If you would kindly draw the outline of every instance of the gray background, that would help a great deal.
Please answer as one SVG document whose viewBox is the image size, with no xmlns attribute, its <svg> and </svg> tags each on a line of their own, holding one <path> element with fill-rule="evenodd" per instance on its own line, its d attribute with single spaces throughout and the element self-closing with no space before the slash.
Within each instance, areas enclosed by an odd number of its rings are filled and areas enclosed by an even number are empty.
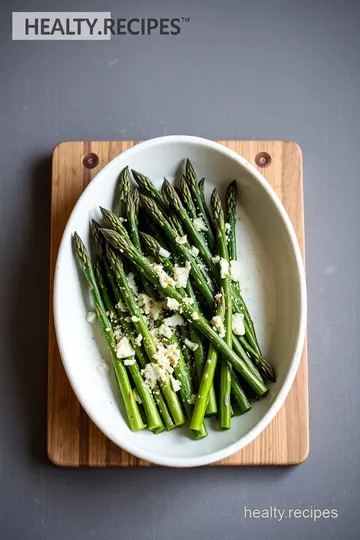
<svg viewBox="0 0 360 540">
<path fill-rule="evenodd" d="M 97 1 L 1 1 L 0 64 L 0 206 L 1 277 L 0 326 L 1 345 L 0 409 L 0 540 L 68 540 L 157 539 L 250 539 L 359 538 L 359 389 L 360 377 L 359 356 L 359 198 L 360 55 L 359 12 L 356 1 L 293 0 L 196 1 Z M 173 133 L 193 134 L 213 139 L 291 139 L 303 148 L 304 166 L 309 324 L 311 435 L 311 455 L 303 465 L 291 469 L 181 470 L 61 470 L 48 463 L 45 450 L 46 418 L 50 169 L 51 150 L 59 141 L 90 139 L 142 139 Z M 111 10 L 114 17 L 181 16 L 192 17 L 178 37 L 116 37 L 110 42 L 11 42 L 11 10 L 57 10 Z M 244 504 L 249 508 L 294 507 L 338 508 L 340 518 L 324 520 L 243 520 Z"/>
</svg>

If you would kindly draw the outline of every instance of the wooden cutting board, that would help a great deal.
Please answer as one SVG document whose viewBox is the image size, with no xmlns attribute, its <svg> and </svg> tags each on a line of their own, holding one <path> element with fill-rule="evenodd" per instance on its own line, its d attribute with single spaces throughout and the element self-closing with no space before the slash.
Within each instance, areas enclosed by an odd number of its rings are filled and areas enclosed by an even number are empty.
<svg viewBox="0 0 360 540">
<path fill-rule="evenodd" d="M 53 278 L 58 249 L 63 231 L 74 205 L 82 192 L 96 174 L 114 157 L 140 141 L 118 141 L 114 142 L 63 142 L 54 149 L 52 173 L 50 304 L 48 396 L 48 422 L 47 445 L 49 459 L 58 466 L 150 466 L 151 464 L 132 456 L 109 441 L 87 416 L 74 394 L 63 368 L 58 349 L 54 329 L 52 300 Z M 216 464 L 222 466 L 239 466 L 294 465 L 306 460 L 309 448 L 308 391 L 307 350 L 305 346 L 299 370 L 294 383 L 284 405 L 268 427 L 255 441 L 234 455 Z M 276 141 L 218 141 L 222 144 L 239 153 L 258 168 L 275 190 L 282 201 L 294 226 L 304 257 L 304 239 L 302 157 L 300 148 L 295 143 Z"/>
</svg>

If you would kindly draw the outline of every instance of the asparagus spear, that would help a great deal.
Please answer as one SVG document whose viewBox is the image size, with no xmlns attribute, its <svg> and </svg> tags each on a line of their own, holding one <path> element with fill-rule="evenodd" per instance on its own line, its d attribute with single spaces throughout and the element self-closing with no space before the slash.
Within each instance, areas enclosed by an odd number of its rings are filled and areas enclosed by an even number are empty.
<svg viewBox="0 0 360 540">
<path fill-rule="evenodd" d="M 193 408 L 191 404 L 192 388 L 192 383 L 187 365 L 186 364 L 184 356 L 185 351 L 182 351 L 180 345 L 178 338 L 174 335 L 166 341 L 168 345 L 175 344 L 178 348 L 180 355 L 178 362 L 175 368 L 175 375 L 177 379 L 181 384 L 179 392 L 182 400 L 184 409 L 189 422 L 192 420 Z M 208 434 L 205 424 L 204 423 L 196 430 L 194 430 L 194 438 L 197 440 L 207 436 Z"/>
<path fill-rule="evenodd" d="M 100 206 L 100 210 L 102 214 L 105 224 L 107 227 L 116 231 L 120 234 L 122 235 L 129 236 L 127 230 L 120 219 L 112 212 Z M 126 214 L 126 205 L 124 202 L 124 217 Z"/>
<path fill-rule="evenodd" d="M 228 429 L 231 427 L 230 394 L 231 394 L 231 371 L 226 358 L 222 357 L 220 371 L 220 394 L 219 423 L 221 428 Z M 226 242 L 224 241 L 225 231 L 225 224 L 222 206 L 220 198 L 216 190 L 214 190 L 211 199 L 211 203 L 216 233 L 217 247 L 220 258 L 225 260 L 229 263 L 229 257 Z M 230 349 L 232 346 L 232 298 L 231 279 L 228 271 L 221 275 L 220 283 L 223 290 L 225 305 L 224 325 L 225 327 L 225 340 Z"/>
<path fill-rule="evenodd" d="M 173 265 L 168 257 L 164 257 L 160 255 L 161 245 L 152 237 L 144 233 L 140 233 L 141 238 L 147 252 L 155 258 L 158 262 L 162 263 L 167 273 L 171 276 L 173 268 Z M 201 358 L 202 354 L 202 344 L 199 339 L 196 329 L 190 324 L 189 332 L 191 341 L 198 344 L 198 349 L 194 351 L 194 355 L 196 366 L 202 372 L 203 359 Z M 211 397 L 211 401 L 208 414 L 214 414 L 217 412 L 216 399 L 214 389 L 212 387 Z M 190 377 L 186 369 L 189 379 L 186 383 L 185 389 L 186 387 L 188 391 L 186 396 L 182 396 L 184 403 L 189 403 L 192 393 Z M 196 302 L 196 298 L 192 290 L 190 282 L 188 280 L 186 291 L 190 298 L 192 298 L 194 302 Z M 185 405 L 185 409 L 188 417 L 191 421 L 191 418 L 188 405 Z M 186 359 L 186 353 L 190 351 L 186 348 L 181 353 Z M 176 377 L 180 380 L 182 379 L 182 375 Z M 181 388 L 183 389 L 184 386 L 182 382 Z M 188 359 L 187 362 L 189 366 Z"/>
<path fill-rule="evenodd" d="M 108 244 L 106 247 L 107 256 L 115 275 L 124 299 L 137 332 L 143 336 L 143 341 L 144 347 L 151 362 L 157 363 L 155 356 L 157 352 L 157 348 L 153 337 L 148 328 L 142 313 L 137 303 L 122 266 L 120 259 Z M 184 424 L 184 418 L 178 398 L 176 394 L 171 387 L 169 377 L 165 377 L 165 380 L 160 379 L 159 383 L 166 402 L 176 426 Z M 114 234 L 118 233 L 110 231 Z"/>
<path fill-rule="evenodd" d="M 149 281 L 155 285 L 164 296 L 168 296 L 175 299 L 181 304 L 184 315 L 227 359 L 254 390 L 259 397 L 266 393 L 267 389 L 261 381 L 255 376 L 253 372 L 242 359 L 237 356 L 234 352 L 211 326 L 202 314 L 192 305 L 184 301 L 185 293 L 169 285 L 163 287 L 160 282 L 158 274 L 145 257 L 141 255 L 129 239 L 121 236 L 115 231 L 103 228 L 102 232 L 110 244 L 118 250 L 122 250 L 123 255 L 129 259 L 140 271 L 143 271 Z"/>
<path fill-rule="evenodd" d="M 180 191 L 183 204 L 186 209 L 187 213 L 189 214 L 190 218 L 194 219 L 197 217 L 196 208 L 194 204 L 190 190 L 185 177 L 183 174 L 180 181 Z"/>
<path fill-rule="evenodd" d="M 100 232 L 101 229 L 99 224 L 95 220 L 91 220 L 91 230 L 102 259 L 107 276 L 117 303 L 118 317 L 119 321 L 126 336 L 132 343 L 136 356 L 141 368 L 144 369 L 148 361 L 145 353 L 142 347 L 137 344 L 134 339 L 134 330 L 133 325 L 127 322 L 126 318 L 128 314 L 122 311 L 120 306 L 123 304 L 122 295 L 119 289 L 113 272 L 106 256 L 106 242 L 104 237 Z M 167 430 L 170 430 L 176 427 L 169 412 L 160 388 L 158 384 L 157 384 L 154 389 L 153 395 Z M 117 219 L 118 219 L 114 214 L 113 215 Z"/>
<path fill-rule="evenodd" d="M 218 356 L 218 351 L 213 344 L 210 344 L 204 369 L 200 383 L 195 404 L 195 407 L 190 427 L 193 429 L 198 429 L 198 426 L 202 424 L 205 414 L 210 393 L 210 390 L 213 385 L 213 381 L 217 364 Z M 221 291 L 216 312 L 216 315 L 223 321 L 225 313 L 225 303 L 223 291 Z"/>
<path fill-rule="evenodd" d="M 228 242 L 227 244 L 229 255 L 230 260 L 237 260 L 236 237 L 236 202 L 237 194 L 236 181 L 233 181 L 228 187 L 226 193 L 225 202 L 226 200 L 226 221 L 230 224 L 230 228 L 228 232 Z M 240 294 L 239 283 L 237 282 L 233 284 Z"/>
<path fill-rule="evenodd" d="M 238 407 L 240 414 L 244 414 L 246 412 L 251 409 L 251 405 L 240 383 L 233 372 L 232 368 L 230 366 L 231 388 L 231 396 L 234 401 Z"/>
<path fill-rule="evenodd" d="M 94 273 L 95 277 L 104 305 L 106 309 L 109 320 L 113 323 L 117 323 L 118 321 L 116 310 L 105 280 L 104 277 L 104 273 L 106 276 L 106 271 L 104 266 L 99 256 L 97 256 L 94 267 Z"/>
<path fill-rule="evenodd" d="M 119 218 L 125 218 L 125 208 L 126 200 L 130 192 L 130 186 L 131 180 L 128 166 L 127 168 L 126 166 L 120 174 L 118 182 L 119 200 Z"/>
<path fill-rule="evenodd" d="M 132 195 L 132 199 L 134 206 L 134 211 L 136 215 L 137 216 L 138 216 L 140 203 L 140 197 L 139 188 L 136 187 L 132 192 L 131 195 Z"/>
<path fill-rule="evenodd" d="M 155 187 L 148 177 L 134 170 L 131 170 L 135 180 L 140 187 L 148 196 L 153 198 L 161 209 L 166 212 L 167 210 L 167 205 L 163 198 L 161 194 Z"/>
<path fill-rule="evenodd" d="M 142 403 L 145 413 L 148 429 L 157 432 L 164 427 L 153 396 L 149 388 L 145 385 L 138 365 L 135 359 L 138 359 L 138 354 L 136 354 L 136 349 L 141 349 L 138 347 L 134 347 L 135 353 L 135 357 L 129 357 L 123 361 L 127 360 L 127 367 L 128 369 Z M 118 327 L 119 321 L 115 311 L 115 308 L 106 285 L 99 257 L 98 257 L 94 268 L 96 280 L 104 303 L 109 313 L 109 319 L 112 325 L 113 331 Z M 123 318 L 121 326 L 126 337 L 129 337 L 129 332 L 128 325 Z"/>
<path fill-rule="evenodd" d="M 203 219 L 207 228 L 205 235 L 210 249 L 213 253 L 215 249 L 215 239 L 212 230 L 212 226 L 211 219 L 209 222 L 205 208 L 199 187 L 197 183 L 197 176 L 195 171 L 189 159 L 187 159 L 186 164 L 186 179 L 190 190 L 193 197 L 194 204 L 196 208 L 199 217 Z"/>
<path fill-rule="evenodd" d="M 243 313 L 247 342 L 242 337 L 241 341 L 248 351 L 260 370 L 262 374 L 270 380 L 276 381 L 274 370 L 267 361 L 263 358 L 258 342 L 254 326 L 246 305 L 241 295 L 240 286 L 238 282 L 233 282 L 234 297 L 237 310 Z M 236 181 L 233 181 L 228 187 L 226 193 L 226 219 L 230 227 L 228 233 L 228 248 L 230 260 L 237 260 L 236 237 L 236 202 L 237 194 Z"/>
<path fill-rule="evenodd" d="M 117 358 L 115 353 L 116 347 L 116 340 L 106 313 L 91 265 L 88 253 L 85 246 L 76 232 L 73 237 L 73 241 L 76 254 L 89 286 L 90 291 L 96 310 L 97 315 L 102 332 L 107 342 L 114 370 L 123 400 L 130 428 L 134 432 L 145 428 L 138 406 L 135 400 L 126 369 L 122 362 Z"/>
<path fill-rule="evenodd" d="M 138 218 L 136 208 L 140 203 L 134 201 L 132 194 L 128 196 L 126 207 L 126 213 L 128 221 L 128 226 L 130 239 L 138 250 L 142 252 L 142 250 L 139 233 L 138 226 Z M 141 273 L 139 277 L 145 293 L 150 297 L 155 298 L 155 293 L 154 289 Z"/>
<path fill-rule="evenodd" d="M 151 255 L 159 262 L 163 264 L 164 268 L 170 276 L 173 272 L 173 265 L 169 258 L 160 256 L 161 245 L 151 236 L 144 233 L 140 233 L 142 241 L 147 252 Z M 204 348 L 201 339 L 197 330 L 194 326 L 190 324 L 189 327 L 190 340 L 198 345 L 198 347 L 194 352 L 194 357 L 198 379 L 200 380 L 201 378 L 204 365 Z M 217 410 L 217 406 L 215 392 L 213 385 L 211 387 L 207 411 L 207 414 L 216 414 Z M 189 298 L 191 298 L 194 306 L 198 308 L 197 300 L 189 280 L 188 281 L 185 289 Z"/>
<path fill-rule="evenodd" d="M 167 194 L 167 198 L 170 202 L 171 206 L 175 211 L 184 225 L 192 240 L 199 251 L 202 257 L 214 276 L 217 276 L 219 272 L 212 260 L 212 254 L 202 235 L 196 228 L 193 221 L 191 220 L 182 203 L 177 193 L 167 180 L 165 179 L 163 186 L 164 190 Z"/>
<path fill-rule="evenodd" d="M 208 221 L 211 225 L 213 225 L 212 218 L 211 214 L 206 202 L 205 197 L 204 186 L 205 182 L 205 178 L 203 178 L 198 182 L 198 186 L 203 205 Z"/>
<path fill-rule="evenodd" d="M 213 304 L 214 292 L 207 281 L 207 279 L 201 271 L 189 248 L 186 244 L 181 244 L 176 240 L 180 238 L 177 233 L 172 226 L 171 226 L 153 200 L 145 196 L 141 196 L 141 202 L 148 214 L 152 217 L 156 224 L 160 226 L 169 238 L 174 247 L 176 246 L 177 251 L 183 259 L 189 261 L 191 264 L 191 272 L 195 282 L 201 289 L 202 293 L 204 295 L 207 302 L 211 307 Z"/>
</svg>

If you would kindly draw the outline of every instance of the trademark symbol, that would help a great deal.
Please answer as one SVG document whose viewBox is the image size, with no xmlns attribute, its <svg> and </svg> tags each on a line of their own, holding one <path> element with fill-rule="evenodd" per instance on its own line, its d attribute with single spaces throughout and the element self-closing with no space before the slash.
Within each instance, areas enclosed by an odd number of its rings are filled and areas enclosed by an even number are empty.
<svg viewBox="0 0 360 540">
<path fill-rule="evenodd" d="M 181 17 L 182 22 L 185 23 L 189 23 L 190 21 L 190 17 Z"/>
</svg>

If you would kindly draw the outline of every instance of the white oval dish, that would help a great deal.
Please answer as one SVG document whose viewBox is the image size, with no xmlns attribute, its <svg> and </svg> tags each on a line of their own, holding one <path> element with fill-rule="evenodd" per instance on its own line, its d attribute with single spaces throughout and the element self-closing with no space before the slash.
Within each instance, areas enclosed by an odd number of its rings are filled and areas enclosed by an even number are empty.
<svg viewBox="0 0 360 540">
<path fill-rule="evenodd" d="M 116 444 L 137 457 L 163 466 L 184 467 L 202 466 L 223 459 L 247 445 L 261 433 L 274 417 L 283 403 L 295 378 L 302 352 L 306 327 L 306 289 L 304 268 L 296 236 L 289 218 L 275 193 L 260 173 L 238 154 L 215 142 L 191 136 L 166 136 L 140 143 L 119 155 L 100 171 L 80 197 L 70 217 L 64 232 L 57 259 L 54 286 L 54 316 L 57 339 L 63 364 L 73 389 L 86 412 L 103 433 Z M 262 350 L 276 371 L 277 382 L 268 386 L 270 390 L 265 398 L 253 404 L 251 412 L 232 418 L 232 429 L 220 432 L 216 427 L 216 422 L 208 421 L 209 436 L 198 441 L 192 439 L 186 427 L 156 436 L 147 431 L 132 433 L 128 427 L 114 377 L 103 369 L 103 358 L 107 358 L 103 340 L 97 334 L 94 338 L 94 327 L 87 322 L 86 315 L 91 308 L 88 292 L 73 252 L 71 237 L 76 230 L 87 246 L 91 245 L 89 223 L 90 218 L 100 219 L 99 205 L 112 209 L 119 172 L 127 165 L 145 174 L 159 187 L 164 176 L 171 181 L 178 177 L 187 157 L 192 161 L 199 178 L 205 176 L 207 198 L 215 186 L 223 194 L 229 182 L 236 179 L 238 188 L 238 222 L 237 239 L 239 258 L 242 264 L 242 281 L 243 295 L 253 317 Z"/>
</svg>

